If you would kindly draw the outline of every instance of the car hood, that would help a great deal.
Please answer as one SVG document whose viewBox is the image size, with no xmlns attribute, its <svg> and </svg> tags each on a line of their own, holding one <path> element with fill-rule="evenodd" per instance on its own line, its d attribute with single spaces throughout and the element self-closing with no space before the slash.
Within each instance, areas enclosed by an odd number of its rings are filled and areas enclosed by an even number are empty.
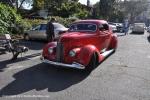
<svg viewBox="0 0 150 100">
<path fill-rule="evenodd" d="M 85 32 L 68 32 L 60 36 L 59 40 L 57 41 L 60 43 L 62 43 L 65 48 L 64 49 L 65 52 L 68 52 L 74 48 L 82 47 L 89 44 L 95 44 L 96 42 L 95 41 L 96 35 L 97 37 L 96 33 L 93 33 L 89 32 L 91 33 Z"/>
<path fill-rule="evenodd" d="M 62 35 L 61 34 L 60 40 L 61 42 L 66 41 L 78 40 L 83 39 L 87 39 L 91 37 L 92 36 L 94 36 L 92 35 L 96 33 L 81 32 L 68 32 L 66 33 Z"/>
</svg>

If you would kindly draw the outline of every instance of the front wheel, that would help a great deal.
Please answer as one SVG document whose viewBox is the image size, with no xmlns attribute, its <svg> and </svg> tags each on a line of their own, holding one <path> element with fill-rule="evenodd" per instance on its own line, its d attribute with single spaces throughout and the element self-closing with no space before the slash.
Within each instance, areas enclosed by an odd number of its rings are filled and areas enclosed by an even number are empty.
<svg viewBox="0 0 150 100">
<path fill-rule="evenodd" d="M 96 54 L 93 54 L 88 65 L 86 66 L 85 70 L 87 71 L 91 71 L 96 67 L 97 63 L 97 61 Z"/>
</svg>

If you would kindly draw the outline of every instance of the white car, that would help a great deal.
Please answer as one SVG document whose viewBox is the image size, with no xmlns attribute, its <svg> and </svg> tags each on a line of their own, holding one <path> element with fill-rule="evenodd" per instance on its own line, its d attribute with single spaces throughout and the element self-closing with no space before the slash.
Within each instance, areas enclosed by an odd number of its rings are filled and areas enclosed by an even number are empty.
<svg viewBox="0 0 150 100">
<path fill-rule="evenodd" d="M 147 32 L 150 33 L 150 26 L 147 27 Z"/>
<path fill-rule="evenodd" d="M 35 27 L 30 30 L 25 32 L 24 35 L 24 39 L 27 40 L 33 39 L 36 40 L 34 39 L 43 40 L 47 40 L 47 36 L 46 31 L 47 24 L 39 24 L 39 25 Z M 59 23 L 53 23 L 54 27 L 54 32 L 55 38 L 58 38 L 60 34 L 64 33 L 69 30 L 67 29 L 69 28 L 67 28 L 61 24 Z"/>
<path fill-rule="evenodd" d="M 112 30 L 113 32 L 117 32 L 117 28 L 116 25 L 110 24 L 109 25 L 109 26 Z"/>
<path fill-rule="evenodd" d="M 145 31 L 144 27 L 145 29 L 145 24 L 143 23 L 134 23 L 132 29 L 132 33 L 140 33 L 144 34 L 144 29 Z"/>
</svg>

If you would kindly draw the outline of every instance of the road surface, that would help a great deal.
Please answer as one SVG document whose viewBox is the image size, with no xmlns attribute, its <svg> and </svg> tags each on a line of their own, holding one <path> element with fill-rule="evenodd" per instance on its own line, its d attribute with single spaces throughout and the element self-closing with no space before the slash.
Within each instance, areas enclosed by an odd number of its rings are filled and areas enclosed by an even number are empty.
<svg viewBox="0 0 150 100">
<path fill-rule="evenodd" d="M 11 54 L 1 54 L 0 57 L 0 100 L 150 100 L 150 40 L 147 33 L 143 34 L 145 35 L 140 35 L 132 34 L 124 36 L 120 35 L 118 38 L 119 42 L 117 51 L 100 64 L 99 66 L 90 73 L 83 73 L 82 71 L 70 69 L 65 69 L 63 68 L 59 69 L 47 64 L 42 64 L 40 60 L 40 56 L 41 50 L 45 43 L 32 41 L 23 43 L 28 46 L 29 46 L 30 50 L 27 54 L 22 55 L 19 59 L 14 62 L 9 60 L 11 58 Z"/>
</svg>

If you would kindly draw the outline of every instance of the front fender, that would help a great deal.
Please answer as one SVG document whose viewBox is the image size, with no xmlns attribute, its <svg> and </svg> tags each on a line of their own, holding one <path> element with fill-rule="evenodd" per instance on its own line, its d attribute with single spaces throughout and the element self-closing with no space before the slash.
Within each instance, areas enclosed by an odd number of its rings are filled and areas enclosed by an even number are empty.
<svg viewBox="0 0 150 100">
<path fill-rule="evenodd" d="M 56 47 L 57 46 L 57 42 L 51 42 L 47 44 L 43 47 L 43 51 L 42 54 L 43 56 L 47 56 L 48 52 L 48 48 L 51 47 Z"/>
<path fill-rule="evenodd" d="M 92 56 L 94 53 L 98 53 L 98 49 L 94 46 L 92 45 L 88 45 L 86 46 L 85 46 L 81 48 L 79 54 L 78 52 L 78 57 L 79 63 L 80 63 L 86 66 L 88 65 L 90 61 Z"/>
</svg>

